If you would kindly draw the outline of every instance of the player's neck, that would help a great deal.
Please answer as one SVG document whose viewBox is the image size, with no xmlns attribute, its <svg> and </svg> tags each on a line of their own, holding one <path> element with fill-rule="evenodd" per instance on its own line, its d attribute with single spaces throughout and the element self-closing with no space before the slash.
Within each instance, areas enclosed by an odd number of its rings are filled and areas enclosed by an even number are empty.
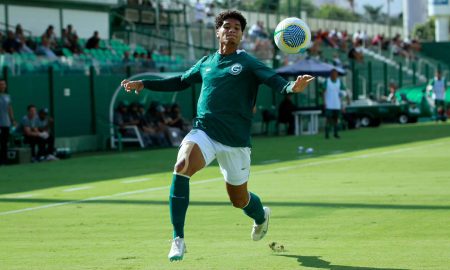
<svg viewBox="0 0 450 270">
<path fill-rule="evenodd" d="M 237 50 L 237 46 L 236 46 L 233 44 L 221 44 L 219 48 L 219 54 L 224 55 L 229 55 L 235 53 Z"/>
</svg>

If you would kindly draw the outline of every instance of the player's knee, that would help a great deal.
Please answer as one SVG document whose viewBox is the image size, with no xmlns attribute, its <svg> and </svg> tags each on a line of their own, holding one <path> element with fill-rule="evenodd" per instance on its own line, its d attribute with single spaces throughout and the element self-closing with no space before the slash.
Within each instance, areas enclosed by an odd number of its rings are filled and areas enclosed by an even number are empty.
<svg viewBox="0 0 450 270">
<path fill-rule="evenodd" d="M 243 209 L 248 203 L 248 199 L 246 198 L 238 198 L 234 199 L 231 199 L 232 205 L 236 208 Z"/>
</svg>

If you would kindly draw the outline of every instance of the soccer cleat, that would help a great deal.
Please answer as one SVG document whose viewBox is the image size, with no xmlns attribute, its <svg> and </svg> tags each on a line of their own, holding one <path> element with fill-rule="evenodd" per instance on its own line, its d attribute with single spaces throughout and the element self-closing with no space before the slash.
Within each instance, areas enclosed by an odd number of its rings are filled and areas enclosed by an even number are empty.
<svg viewBox="0 0 450 270">
<path fill-rule="evenodd" d="M 265 220 L 262 224 L 258 225 L 259 224 L 254 223 L 251 235 L 251 237 L 254 241 L 258 241 L 262 239 L 266 234 L 268 230 L 270 215 L 271 213 L 270 208 L 266 207 L 264 207 L 265 216 Z"/>
<path fill-rule="evenodd" d="M 176 238 L 172 240 L 172 244 L 168 257 L 170 261 L 178 261 L 182 260 L 185 252 L 187 252 L 186 250 L 186 246 L 184 240 L 184 238 L 176 237 Z"/>
</svg>

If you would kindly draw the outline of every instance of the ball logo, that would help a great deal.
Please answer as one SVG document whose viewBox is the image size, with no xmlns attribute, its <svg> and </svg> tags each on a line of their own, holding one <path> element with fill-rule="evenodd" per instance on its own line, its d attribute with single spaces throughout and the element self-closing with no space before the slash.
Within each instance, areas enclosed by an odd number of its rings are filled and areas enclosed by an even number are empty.
<svg viewBox="0 0 450 270">
<path fill-rule="evenodd" d="M 231 72 L 229 73 L 233 75 L 237 75 L 242 71 L 242 67 L 243 68 L 241 64 L 237 63 L 233 65 L 232 65 L 229 72 Z"/>
</svg>

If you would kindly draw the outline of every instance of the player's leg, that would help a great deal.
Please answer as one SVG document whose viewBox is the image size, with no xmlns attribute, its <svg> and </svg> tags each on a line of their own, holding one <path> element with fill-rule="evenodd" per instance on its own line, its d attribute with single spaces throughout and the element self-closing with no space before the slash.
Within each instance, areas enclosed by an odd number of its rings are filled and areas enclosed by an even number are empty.
<svg viewBox="0 0 450 270">
<path fill-rule="evenodd" d="M 174 230 L 173 234 L 174 238 L 179 237 L 184 238 L 184 226 L 185 218 L 189 202 L 189 178 L 206 165 L 205 161 L 198 145 L 192 142 L 186 142 L 181 145 L 178 154 L 177 161 L 175 165 L 169 199 L 171 219 Z"/>
<path fill-rule="evenodd" d="M 326 109 L 325 112 L 326 121 L 325 124 L 325 138 L 328 139 L 329 137 L 329 135 L 330 127 L 332 123 L 332 119 L 330 110 Z"/>
<path fill-rule="evenodd" d="M 185 252 L 186 252 L 186 246 L 184 240 L 184 232 L 185 218 L 189 203 L 189 180 L 191 176 L 205 166 L 205 162 L 199 147 L 198 145 L 192 142 L 184 142 L 181 146 L 178 153 L 177 161 L 174 167 L 174 170 L 170 192 L 169 201 L 171 222 L 173 226 L 173 239 L 171 248 L 168 255 L 169 260 L 172 261 L 182 260 Z"/>
<path fill-rule="evenodd" d="M 234 207 L 242 209 L 246 215 L 254 220 L 254 224 L 252 232 L 252 239 L 256 241 L 262 239 L 267 232 L 270 213 L 270 209 L 263 206 L 259 197 L 255 194 L 247 190 L 247 182 L 249 177 L 250 167 L 250 148 L 245 148 L 225 147 L 224 151 L 217 152 L 217 159 L 226 182 L 227 193 Z"/>
<path fill-rule="evenodd" d="M 334 136 L 335 138 L 339 138 L 338 131 L 339 125 L 338 127 L 339 117 L 340 111 L 338 110 L 334 110 L 333 113 L 333 124 Z"/>
<path fill-rule="evenodd" d="M 214 159 L 214 153 L 207 136 L 204 132 L 197 130 L 192 130 L 184 139 L 180 147 L 177 158 L 177 161 L 174 167 L 174 171 L 169 200 L 171 221 L 173 225 L 173 239 L 171 248 L 168 256 L 171 261 L 184 259 L 183 258 L 186 248 L 184 240 L 184 227 L 186 214 L 189 202 L 189 181 L 190 177 L 207 165 Z"/>
</svg>

